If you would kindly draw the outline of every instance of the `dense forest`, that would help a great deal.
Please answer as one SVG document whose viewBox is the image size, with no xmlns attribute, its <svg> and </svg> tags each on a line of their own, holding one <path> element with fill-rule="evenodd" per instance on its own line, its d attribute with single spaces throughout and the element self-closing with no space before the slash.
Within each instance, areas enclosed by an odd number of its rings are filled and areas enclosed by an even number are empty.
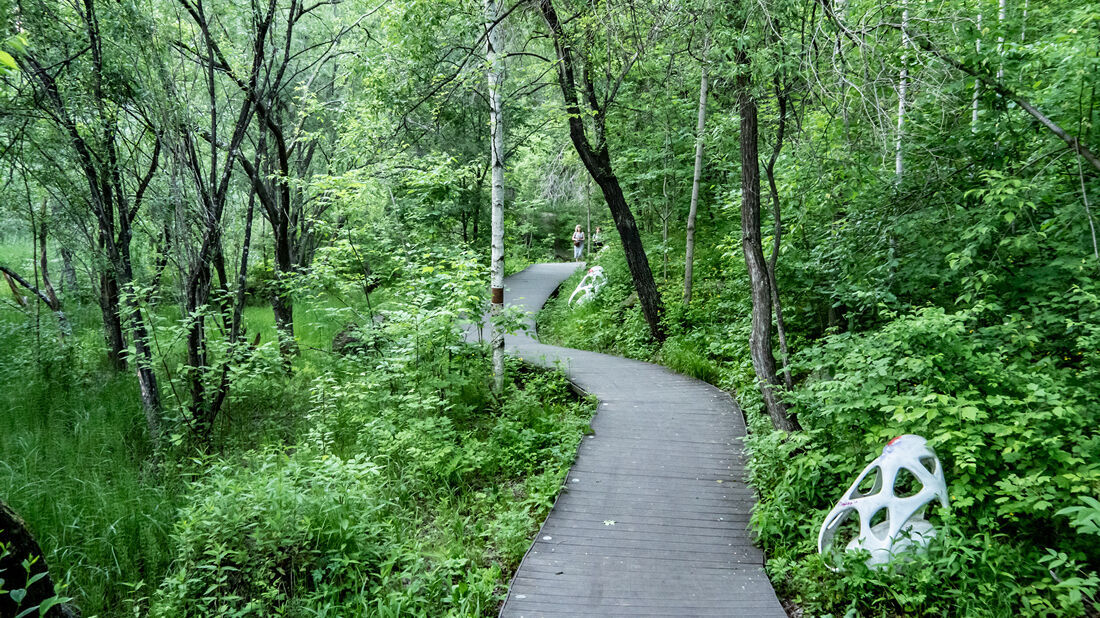
<svg viewBox="0 0 1100 618">
<path fill-rule="evenodd" d="M 586 236 L 582 258 L 605 269 L 609 282 L 590 303 L 566 302 L 582 268 L 537 318 L 542 340 L 656 362 L 734 393 L 749 424 L 750 475 L 758 497 L 750 522 L 772 583 L 793 616 L 1100 616 L 1100 162 L 1095 95 L 1100 78 L 1100 4 L 1078 0 L 757 0 L 0 0 L 0 273 L 0 532 L 30 531 L 36 547 L 22 558 L 16 541 L 0 542 L 0 616 L 495 616 L 514 572 L 557 495 L 596 406 L 561 375 L 503 356 L 503 333 L 520 328 L 503 280 L 532 263 L 573 259 L 570 236 L 579 224 Z M 910 433 L 926 437 L 943 463 L 951 505 L 930 514 L 940 532 L 925 551 L 887 569 L 868 568 L 859 554 L 840 555 L 838 572 L 817 551 L 818 527 L 844 489 L 891 438 Z M 469 323 L 484 327 L 483 343 L 465 342 Z"/>
</svg>

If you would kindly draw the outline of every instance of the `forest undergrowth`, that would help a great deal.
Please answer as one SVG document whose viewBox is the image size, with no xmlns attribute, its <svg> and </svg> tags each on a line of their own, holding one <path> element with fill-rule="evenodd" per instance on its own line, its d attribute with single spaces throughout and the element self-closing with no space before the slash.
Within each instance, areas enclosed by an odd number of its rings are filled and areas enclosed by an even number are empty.
<svg viewBox="0 0 1100 618">
<path fill-rule="evenodd" d="M 484 348 L 462 343 L 455 316 L 438 298 L 408 297 L 393 289 L 378 292 L 380 321 L 354 327 L 341 354 L 331 351 L 332 340 L 352 313 L 327 296 L 302 301 L 300 341 L 304 350 L 287 375 L 272 342 L 260 344 L 234 382 L 233 394 L 212 444 L 196 444 L 185 434 L 168 436 L 160 449 L 152 449 L 139 414 L 135 416 L 136 388 L 130 376 L 112 376 L 97 354 L 95 315 L 74 314 L 75 333 L 59 345 L 54 328 L 34 329 L 23 313 L 5 307 L 0 315 L 0 380 L 9 385 L 0 396 L 0 495 L 25 518 L 44 550 L 61 595 L 72 597 L 85 616 L 360 615 L 385 616 L 495 615 L 513 571 L 558 492 L 594 406 L 575 397 L 563 375 L 508 362 L 506 391 L 498 398 L 489 391 L 491 372 Z M 250 327 L 273 339 L 271 315 L 257 311 Z M 447 277 L 462 278 L 443 271 L 420 276 Z"/>
</svg>

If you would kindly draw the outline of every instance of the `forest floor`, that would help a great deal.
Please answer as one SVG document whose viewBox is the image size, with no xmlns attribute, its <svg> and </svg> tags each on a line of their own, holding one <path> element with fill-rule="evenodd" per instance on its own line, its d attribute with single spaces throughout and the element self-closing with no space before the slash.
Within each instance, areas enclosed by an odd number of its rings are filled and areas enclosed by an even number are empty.
<svg viewBox="0 0 1100 618">
<path fill-rule="evenodd" d="M 576 396 L 560 372 L 534 371 L 510 360 L 504 398 L 489 394 L 489 365 L 481 347 L 457 345 L 454 320 L 384 290 L 373 299 L 374 310 L 389 317 L 375 328 L 378 346 L 341 355 L 332 351 L 332 340 L 356 318 L 338 300 L 323 294 L 296 302 L 298 355 L 289 374 L 280 370 L 270 306 L 248 306 L 245 317 L 250 333 L 262 334 L 253 359 L 235 379 L 232 397 L 210 444 L 198 446 L 185 434 L 168 435 L 156 449 L 147 438 L 132 373 L 115 374 L 103 364 L 101 331 L 94 303 L 72 298 L 68 306 L 75 333 L 59 343 L 52 315 L 21 308 L 5 297 L 0 305 L 0 487 L 0 497 L 27 520 L 61 589 L 89 616 L 204 616 L 247 606 L 264 613 L 304 611 L 365 615 L 496 615 L 514 571 L 560 488 L 595 406 Z M 178 361 L 169 347 L 180 317 L 167 310 L 155 314 L 162 358 L 171 369 Z M 294 548 L 295 562 L 284 563 L 287 548 Z M 286 587 L 287 567 L 298 586 Z M 28 253 L 6 248 L 13 259 Z"/>
</svg>

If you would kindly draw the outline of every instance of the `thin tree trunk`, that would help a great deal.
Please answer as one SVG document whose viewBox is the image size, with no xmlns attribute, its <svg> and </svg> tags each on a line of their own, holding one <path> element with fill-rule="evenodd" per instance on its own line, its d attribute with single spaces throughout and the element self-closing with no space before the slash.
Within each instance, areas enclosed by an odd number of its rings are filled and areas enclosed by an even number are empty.
<svg viewBox="0 0 1100 618">
<path fill-rule="evenodd" d="M 999 81 L 1003 79 L 1004 71 L 1004 66 L 1003 62 L 1005 35 L 1007 16 L 1006 0 L 999 0 L 998 19 L 998 27 L 999 31 L 997 40 L 998 67 L 996 76 Z"/>
<path fill-rule="evenodd" d="M 777 78 L 775 88 L 778 110 L 778 122 L 776 140 L 772 153 L 765 167 L 771 197 L 774 229 L 772 250 L 768 264 L 768 274 L 776 321 L 776 328 L 780 346 L 784 383 L 788 391 L 794 387 L 789 365 L 789 352 L 776 274 L 778 256 L 782 237 L 782 222 L 779 196 L 775 176 L 775 166 L 782 147 L 785 134 L 787 95 L 782 89 Z"/>
<path fill-rule="evenodd" d="M 294 332 L 293 303 L 290 294 L 288 278 L 294 270 L 294 265 L 288 220 L 284 217 L 272 220 L 272 228 L 275 246 L 275 276 L 276 284 L 270 299 L 279 338 L 279 347 L 288 368 L 290 358 L 298 353 Z"/>
<path fill-rule="evenodd" d="M 503 158 L 504 152 L 501 91 L 503 83 L 503 62 L 501 26 L 497 19 L 500 14 L 500 0 L 486 0 L 485 9 L 489 27 L 487 40 L 488 86 L 490 116 L 491 184 L 491 268 L 490 344 L 492 350 L 493 386 L 495 393 L 502 393 L 504 380 L 504 334 L 496 321 L 503 310 L 504 298 L 503 204 L 504 200 L 504 175 Z"/>
<path fill-rule="evenodd" d="M 111 271 L 111 267 L 109 265 L 106 270 L 100 274 L 100 286 L 99 303 L 103 320 L 104 331 L 107 348 L 107 359 L 110 366 L 116 371 L 121 372 L 127 370 L 127 363 L 125 357 L 126 346 L 122 326 L 119 293 L 117 282 Z"/>
<path fill-rule="evenodd" d="M 668 188 L 669 180 L 669 172 L 671 165 L 671 128 L 670 124 L 666 123 L 666 139 L 665 143 L 666 151 L 663 174 L 662 191 L 663 200 L 660 215 L 662 226 L 662 280 L 667 284 L 669 255 L 668 243 L 669 229 L 668 225 L 671 211 L 671 201 Z"/>
<path fill-rule="evenodd" d="M 752 324 L 750 334 L 750 354 L 766 409 L 776 430 L 793 431 L 798 426 L 774 391 L 779 384 L 771 342 L 771 322 L 772 310 L 768 270 L 762 250 L 760 206 L 760 186 L 758 150 L 757 104 L 752 94 L 749 73 L 749 59 L 743 50 L 736 53 L 741 70 L 737 78 L 738 106 L 740 113 L 741 184 L 742 191 L 741 210 L 742 245 L 751 286 L 752 308 Z"/>
<path fill-rule="evenodd" d="M 1026 44 L 1026 32 L 1028 12 L 1029 4 L 1029 0 L 1024 0 L 1023 8 L 1022 12 L 1021 29 L 1020 40 L 1022 44 Z"/>
<path fill-rule="evenodd" d="M 898 106 L 897 129 L 895 139 L 895 181 L 899 186 L 903 177 L 904 166 L 903 141 L 908 83 L 908 24 L 909 13 L 907 0 L 902 0 L 902 53 L 901 60 L 902 66 L 900 72 L 898 86 Z"/>
<path fill-rule="evenodd" d="M 75 267 L 73 261 L 73 255 L 66 245 L 60 245 L 59 250 L 62 260 L 62 292 L 66 294 L 71 294 L 76 292 L 78 287 Z"/>
<path fill-rule="evenodd" d="M 120 276 L 118 286 L 122 293 L 123 306 L 129 323 L 132 342 L 134 346 L 134 366 L 150 438 L 155 442 L 159 438 L 161 402 L 157 377 L 153 370 L 152 348 L 148 345 L 149 334 L 133 285 L 134 280 L 130 247 L 132 236 L 130 225 L 130 216 L 126 215 L 127 208 L 120 208 L 118 253 L 120 262 L 118 269 Z M 160 156 L 154 152 L 154 157 Z"/>
<path fill-rule="evenodd" d="M 239 270 L 237 280 L 237 287 L 230 333 L 230 342 L 239 344 L 242 334 L 241 327 L 247 289 L 247 276 L 250 251 L 252 230 L 254 218 L 255 192 L 250 192 L 246 214 L 246 218 Z"/>
<path fill-rule="evenodd" d="M 708 93 L 708 67 L 707 58 L 710 42 L 710 33 L 708 28 L 705 34 L 704 38 L 697 123 L 694 170 L 691 198 L 686 226 L 685 273 L 684 278 L 684 304 L 690 304 L 692 297 L 693 275 L 693 266 L 695 243 L 695 232 L 703 159 L 705 134 L 704 132 Z"/>
<path fill-rule="evenodd" d="M 979 103 L 981 88 L 981 79 L 976 77 L 974 82 L 971 105 L 971 132 L 976 134 L 977 130 Z M 977 53 L 981 54 L 981 39 L 980 35 L 982 26 L 982 16 L 979 3 L 979 9 L 976 18 L 976 22 L 979 35 L 975 41 L 975 48 Z"/>
<path fill-rule="evenodd" d="M 590 259 L 593 244 L 592 240 L 591 225 L 591 207 L 590 200 L 586 200 L 585 204 L 586 210 L 586 237 L 587 241 L 585 245 L 585 249 L 587 258 Z"/>
</svg>

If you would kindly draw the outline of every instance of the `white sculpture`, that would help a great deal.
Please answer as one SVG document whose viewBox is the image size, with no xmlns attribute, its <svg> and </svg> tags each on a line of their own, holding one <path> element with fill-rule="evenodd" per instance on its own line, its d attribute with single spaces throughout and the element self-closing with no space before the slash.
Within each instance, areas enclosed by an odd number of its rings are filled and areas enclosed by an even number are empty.
<svg viewBox="0 0 1100 618">
<path fill-rule="evenodd" d="M 587 270 L 586 274 L 568 300 L 570 306 L 583 304 L 595 297 L 595 296 L 607 281 L 607 279 L 602 266 L 595 266 Z"/>
<path fill-rule="evenodd" d="M 834 540 L 839 528 L 855 513 L 859 520 L 859 534 L 846 545 L 845 551 L 865 550 L 872 554 L 865 564 L 874 567 L 880 567 L 891 561 L 893 557 L 912 549 L 921 550 L 935 535 L 935 527 L 923 517 L 927 505 L 937 499 L 943 507 L 948 507 L 948 494 L 941 464 L 925 439 L 919 436 L 906 434 L 891 440 L 883 449 L 883 453 L 865 468 L 826 517 L 819 532 L 818 550 L 825 557 L 833 550 Z M 919 490 L 907 496 L 897 496 L 899 475 L 903 471 L 919 484 Z M 876 474 L 869 490 L 861 491 L 860 487 L 871 474 Z M 880 522 L 878 516 L 880 512 L 885 516 Z M 830 564 L 829 569 L 838 570 Z"/>
</svg>

